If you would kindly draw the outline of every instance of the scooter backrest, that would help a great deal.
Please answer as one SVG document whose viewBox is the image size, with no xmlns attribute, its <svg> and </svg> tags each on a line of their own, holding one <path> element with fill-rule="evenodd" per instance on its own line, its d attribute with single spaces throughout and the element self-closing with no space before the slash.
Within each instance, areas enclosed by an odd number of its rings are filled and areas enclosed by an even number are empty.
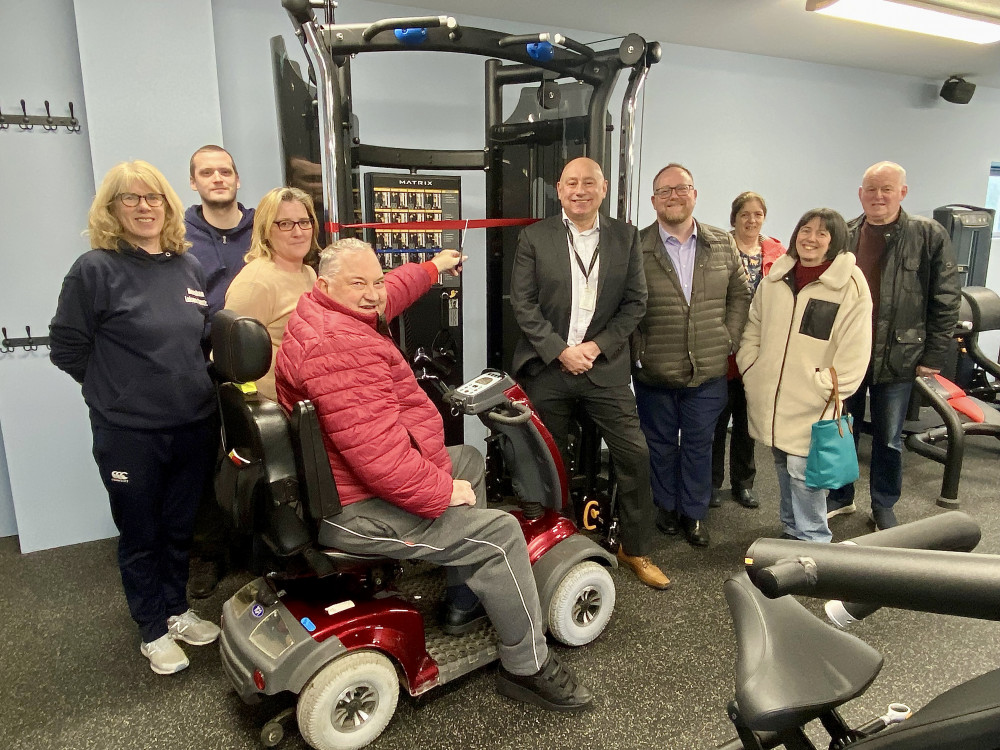
<svg viewBox="0 0 1000 750">
<path fill-rule="evenodd" d="M 962 295 L 971 310 L 972 332 L 977 333 L 985 331 L 1000 330 L 1000 297 L 992 290 L 986 287 L 969 286 L 962 289 Z"/>
<path fill-rule="evenodd" d="M 342 509 L 338 491 L 332 473 L 327 452 L 323 442 L 321 429 L 315 408 L 309 400 L 299 402 L 293 407 L 290 419 L 292 441 L 300 480 L 300 492 L 303 496 L 308 513 L 316 524 L 320 524 L 325 519 L 340 514 Z"/>
<path fill-rule="evenodd" d="M 268 371 L 271 361 L 271 342 L 267 330 L 258 320 L 223 309 L 213 317 L 212 332 L 213 354 L 222 431 L 223 455 L 215 483 L 218 502 L 238 530 L 257 533 L 278 556 L 290 556 L 307 549 L 314 541 L 314 533 L 300 518 L 299 483 L 289 430 L 288 418 L 282 406 L 241 385 L 257 380 Z"/>
<path fill-rule="evenodd" d="M 214 368 L 218 378 L 222 380 L 237 383 L 246 383 L 254 381 L 265 375 L 271 367 L 272 349 L 269 333 L 262 323 L 251 317 L 239 315 L 231 310 L 222 310 L 213 315 L 211 337 L 213 354 Z"/>
</svg>

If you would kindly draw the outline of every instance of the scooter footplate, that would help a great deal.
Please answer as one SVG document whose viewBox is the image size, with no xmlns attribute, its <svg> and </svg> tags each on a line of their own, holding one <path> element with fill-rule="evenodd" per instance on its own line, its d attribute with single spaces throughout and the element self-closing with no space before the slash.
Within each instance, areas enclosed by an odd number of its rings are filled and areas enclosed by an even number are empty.
<svg viewBox="0 0 1000 750">
<path fill-rule="evenodd" d="M 419 610 L 424 619 L 426 650 L 439 668 L 439 677 L 433 686 L 441 685 L 477 669 L 499 658 L 498 639 L 494 628 L 486 621 L 470 632 L 460 636 L 447 635 L 441 628 L 439 616 L 446 586 L 445 574 L 441 568 L 419 563 L 412 566 L 407 566 L 405 574 L 400 577 L 396 587 L 403 596 Z"/>
</svg>

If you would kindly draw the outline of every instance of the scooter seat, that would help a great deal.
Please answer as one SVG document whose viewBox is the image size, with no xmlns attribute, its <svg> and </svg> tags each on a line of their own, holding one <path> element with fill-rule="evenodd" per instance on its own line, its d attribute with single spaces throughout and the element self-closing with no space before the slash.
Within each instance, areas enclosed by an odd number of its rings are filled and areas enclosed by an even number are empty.
<svg viewBox="0 0 1000 750">
<path fill-rule="evenodd" d="M 790 596 L 768 599 L 751 582 L 744 571 L 725 581 L 724 590 L 733 621 L 737 643 L 736 686 L 735 695 L 740 714 L 751 730 L 777 732 L 803 725 L 825 713 L 863 694 L 881 670 L 883 658 L 875 649 L 854 636 L 827 625 Z"/>
<path fill-rule="evenodd" d="M 343 566 L 347 567 L 358 564 L 367 565 L 377 564 L 385 562 L 396 562 L 393 558 L 389 558 L 381 555 L 374 554 L 352 553 L 329 548 L 321 550 L 322 554 L 338 567 Z"/>
</svg>

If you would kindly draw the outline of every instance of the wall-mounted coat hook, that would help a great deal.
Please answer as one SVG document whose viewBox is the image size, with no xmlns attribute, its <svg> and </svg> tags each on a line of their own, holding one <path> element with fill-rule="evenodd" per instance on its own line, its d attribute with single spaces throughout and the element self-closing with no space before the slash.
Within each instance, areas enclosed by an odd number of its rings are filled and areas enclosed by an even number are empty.
<svg viewBox="0 0 1000 750">
<path fill-rule="evenodd" d="M 70 113 L 69 121 L 66 125 L 68 132 L 80 132 L 81 128 L 79 120 L 75 117 L 74 110 L 74 105 L 71 100 L 68 105 Z"/>
<path fill-rule="evenodd" d="M 22 110 L 23 115 L 22 120 L 19 124 L 19 128 L 23 130 L 29 130 L 33 129 L 33 125 L 30 119 L 27 114 L 25 100 L 21 98 L 20 102 Z"/>
<path fill-rule="evenodd" d="M 28 115 L 26 101 L 21 98 L 20 103 L 23 115 L 17 116 L 5 115 L 0 111 L 0 130 L 7 130 L 11 122 L 16 122 L 21 131 L 31 131 L 35 125 L 41 125 L 45 131 L 53 132 L 64 126 L 67 131 L 72 133 L 82 131 L 80 120 L 75 116 L 74 105 L 70 100 L 68 105 L 69 111 L 69 116 L 58 117 L 52 115 L 50 101 L 44 100 L 45 115 Z"/>
<path fill-rule="evenodd" d="M 54 131 L 58 129 L 58 126 L 55 125 L 50 110 L 50 105 L 48 100 L 44 100 L 44 105 L 46 112 L 46 121 L 43 127 L 46 131 Z"/>
<path fill-rule="evenodd" d="M 27 351 L 37 351 L 40 346 L 49 346 L 50 340 L 48 336 L 42 337 L 32 337 L 30 330 L 30 326 L 25 325 L 26 338 L 9 339 L 6 327 L 0 327 L 0 332 L 2 332 L 2 340 L 0 340 L 0 353 L 4 354 L 13 352 L 17 348 L 23 348 Z"/>
</svg>

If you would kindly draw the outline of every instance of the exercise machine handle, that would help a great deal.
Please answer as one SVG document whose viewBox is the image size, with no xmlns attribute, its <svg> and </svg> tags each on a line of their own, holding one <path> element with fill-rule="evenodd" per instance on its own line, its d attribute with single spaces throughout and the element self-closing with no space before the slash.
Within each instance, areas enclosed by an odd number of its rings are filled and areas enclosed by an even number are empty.
<svg viewBox="0 0 1000 750">
<path fill-rule="evenodd" d="M 944 514 L 858 537 L 843 543 L 863 546 L 892 547 L 967 552 L 975 549 L 981 539 L 981 531 L 976 521 L 964 513 L 953 511 Z M 838 627 L 844 628 L 863 619 L 879 609 L 880 605 L 836 600 L 829 600 L 824 606 L 827 618 Z"/>
<path fill-rule="evenodd" d="M 769 598 L 775 598 L 781 594 L 776 592 L 792 590 L 803 590 L 815 585 L 817 579 L 816 564 L 811 557 L 797 557 L 780 560 L 759 571 L 754 581 L 755 585 Z"/>
<path fill-rule="evenodd" d="M 757 586 L 761 571 L 778 562 L 797 557 L 810 557 L 816 564 L 816 578 L 813 583 L 801 576 L 787 575 L 763 591 L 771 599 L 788 593 L 820 598 L 833 598 L 868 604 L 990 620 L 1000 620 L 1000 556 L 953 552 L 819 544 L 784 540 L 760 539 L 752 545 L 745 560 L 748 576 Z"/>
</svg>

